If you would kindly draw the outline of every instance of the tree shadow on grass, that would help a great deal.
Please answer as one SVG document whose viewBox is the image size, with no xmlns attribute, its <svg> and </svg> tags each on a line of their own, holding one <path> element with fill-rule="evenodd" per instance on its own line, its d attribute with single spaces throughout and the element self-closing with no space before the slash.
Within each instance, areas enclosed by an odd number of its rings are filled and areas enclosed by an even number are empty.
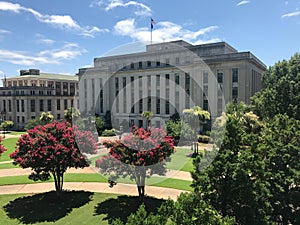
<svg viewBox="0 0 300 225">
<path fill-rule="evenodd" d="M 91 201 L 93 194 L 92 192 L 76 191 L 64 191 L 58 198 L 56 192 L 52 191 L 53 192 L 48 192 L 25 197 L 21 197 L 9 202 L 8 204 L 3 207 L 9 218 L 13 219 L 17 219 L 21 222 L 27 224 L 31 224 L 41 222 L 54 222 L 64 217 L 71 212 L 73 208 L 77 208 L 81 207 Z"/>
<path fill-rule="evenodd" d="M 139 198 L 140 197 L 134 196 L 119 196 L 116 198 L 111 198 L 107 200 L 102 202 L 95 206 L 95 210 L 94 215 L 99 215 L 103 214 L 108 215 L 103 219 L 106 220 L 111 224 L 112 221 L 118 218 L 122 221 L 125 222 L 127 221 L 127 217 L 132 213 L 135 213 L 141 204 L 144 204 L 146 210 L 148 214 L 152 211 L 155 215 L 156 214 L 158 209 L 165 200 L 146 196 L 142 202 Z"/>
</svg>

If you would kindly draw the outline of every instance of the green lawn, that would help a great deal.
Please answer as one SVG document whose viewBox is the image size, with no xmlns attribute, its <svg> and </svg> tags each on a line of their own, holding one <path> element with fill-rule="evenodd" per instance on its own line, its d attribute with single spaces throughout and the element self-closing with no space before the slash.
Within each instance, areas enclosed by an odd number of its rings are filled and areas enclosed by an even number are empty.
<svg viewBox="0 0 300 225">
<path fill-rule="evenodd" d="M 13 131 L 6 134 L 13 135 L 20 135 L 28 133 L 25 131 Z"/>
<path fill-rule="evenodd" d="M 0 195 L 0 224 L 7 225 L 28 224 L 51 225 L 49 224 L 64 225 L 91 225 L 95 224 L 104 225 L 110 224 L 113 219 L 119 218 L 124 222 L 131 213 L 135 212 L 141 203 L 138 197 L 132 196 L 120 196 L 112 194 L 107 194 L 78 191 L 64 193 L 59 199 L 54 192 L 50 192 L 32 195 Z M 148 197 L 146 197 L 144 203 L 148 212 L 158 213 L 157 209 L 165 200 Z"/>
<path fill-rule="evenodd" d="M 167 169 L 179 170 L 183 171 L 190 172 L 193 170 L 193 159 L 190 155 L 194 152 L 190 149 L 188 148 L 182 148 L 178 147 L 177 146 L 176 151 L 171 157 L 171 161 L 166 164 Z"/>
<path fill-rule="evenodd" d="M 190 187 L 191 181 L 186 181 L 177 179 L 157 177 L 154 176 L 146 180 L 146 185 L 165 187 L 183 190 L 191 191 L 193 189 Z M 107 182 L 107 178 L 99 174 L 65 174 L 64 179 L 65 182 Z M 28 179 L 28 176 L 24 175 L 21 176 L 1 177 L 0 178 L 0 185 L 24 184 L 41 183 L 41 181 L 36 182 L 32 180 Z M 126 179 L 121 179 L 117 181 L 120 183 L 135 184 L 135 182 L 130 180 L 127 177 Z M 50 180 L 46 182 L 53 182 L 53 179 L 50 179 Z"/>
<path fill-rule="evenodd" d="M 8 139 L 4 139 L 3 144 L 7 150 L 8 151 L 6 151 L 2 154 L 0 158 L 0 162 L 6 161 L 10 161 L 11 160 L 9 156 L 14 150 L 15 152 L 15 149 L 16 143 L 19 138 L 6 138 Z"/>
<path fill-rule="evenodd" d="M 9 163 L 0 164 L 0 169 L 6 169 L 19 168 L 19 166 L 17 165 L 13 165 L 11 162 Z"/>
</svg>

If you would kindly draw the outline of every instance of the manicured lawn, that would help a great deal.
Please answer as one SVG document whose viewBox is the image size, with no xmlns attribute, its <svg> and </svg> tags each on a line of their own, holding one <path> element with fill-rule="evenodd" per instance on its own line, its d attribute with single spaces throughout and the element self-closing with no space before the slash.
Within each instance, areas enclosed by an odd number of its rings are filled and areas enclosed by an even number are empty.
<svg viewBox="0 0 300 225">
<path fill-rule="evenodd" d="M 124 222 L 131 213 L 135 212 L 141 203 L 138 197 L 132 196 L 120 196 L 112 194 L 107 194 L 78 191 L 64 193 L 59 199 L 54 192 L 50 192 L 32 195 L 0 195 L 0 224 L 6 225 L 29 224 L 41 224 L 46 225 L 50 224 L 63 225 L 67 224 L 78 225 L 91 225 L 95 224 L 104 225 L 110 224 L 113 219 L 119 218 Z M 152 212 L 156 214 L 158 208 L 165 200 L 148 197 L 146 197 L 144 203 L 148 212 Z"/>
<path fill-rule="evenodd" d="M 192 190 L 190 186 L 191 182 L 192 181 L 187 181 L 176 179 L 170 178 L 154 177 L 154 176 L 146 180 L 146 185 L 157 186 L 172 188 L 181 190 L 185 190 L 190 191 Z M 65 174 L 64 179 L 65 182 L 102 182 L 106 183 L 107 182 L 107 178 L 99 174 Z M 21 176 L 1 177 L 0 178 L 0 185 L 24 184 L 41 183 L 41 181 L 36 182 L 32 180 L 28 179 L 28 176 L 24 175 Z M 135 184 L 135 182 L 130 180 L 127 177 L 126 179 L 121 179 L 117 181 L 120 183 Z M 53 182 L 53 179 L 50 179 L 50 180 L 46 182 Z"/>
<path fill-rule="evenodd" d="M 13 165 L 11 162 L 9 163 L 0 164 L 0 169 L 6 169 L 19 168 L 19 166 L 17 165 Z"/>
<path fill-rule="evenodd" d="M 7 149 L 7 151 L 6 151 L 2 154 L 0 158 L 0 162 L 6 161 L 10 161 L 12 159 L 8 156 L 14 151 L 15 151 L 15 149 L 16 143 L 19 138 L 6 138 L 8 139 L 4 139 L 3 144 Z"/>
<path fill-rule="evenodd" d="M 188 148 L 182 148 L 178 147 L 177 149 L 176 147 L 176 151 L 171 157 L 171 161 L 166 164 L 166 166 L 168 169 L 179 170 L 183 171 L 190 172 L 193 170 L 193 159 L 190 155 L 194 152 L 190 149 Z"/>
</svg>

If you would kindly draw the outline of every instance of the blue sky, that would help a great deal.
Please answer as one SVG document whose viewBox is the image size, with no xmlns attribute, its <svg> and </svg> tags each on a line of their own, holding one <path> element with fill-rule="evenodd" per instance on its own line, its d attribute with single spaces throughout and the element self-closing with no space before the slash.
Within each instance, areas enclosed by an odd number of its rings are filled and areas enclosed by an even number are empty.
<svg viewBox="0 0 300 225">
<path fill-rule="evenodd" d="M 225 41 L 239 51 L 251 51 L 268 66 L 272 65 L 279 60 L 288 59 L 296 52 L 300 52 L 300 0 L 243 0 L 146 0 L 53 0 L 49 1 L 43 0 L 18 0 L 14 1 L 0 1 L 0 78 L 18 75 L 19 69 L 37 68 L 44 72 L 74 74 L 81 68 L 92 64 L 94 58 L 102 56 L 113 49 L 133 42 L 144 41 L 150 41 L 150 20 L 151 16 L 156 22 L 153 31 L 153 41 L 166 41 L 183 39 L 193 44 L 198 44 L 219 41 Z"/>
</svg>

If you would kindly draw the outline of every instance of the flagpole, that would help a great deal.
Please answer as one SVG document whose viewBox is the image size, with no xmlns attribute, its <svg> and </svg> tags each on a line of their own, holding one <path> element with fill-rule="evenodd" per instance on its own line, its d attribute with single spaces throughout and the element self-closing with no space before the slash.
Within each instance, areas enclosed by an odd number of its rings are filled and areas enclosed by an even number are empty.
<svg viewBox="0 0 300 225">
<path fill-rule="evenodd" d="M 150 18 L 150 22 L 151 28 L 150 26 L 151 32 L 150 31 L 151 35 L 151 46 L 152 44 L 152 33 L 153 27 L 152 20 L 154 19 Z"/>
</svg>

